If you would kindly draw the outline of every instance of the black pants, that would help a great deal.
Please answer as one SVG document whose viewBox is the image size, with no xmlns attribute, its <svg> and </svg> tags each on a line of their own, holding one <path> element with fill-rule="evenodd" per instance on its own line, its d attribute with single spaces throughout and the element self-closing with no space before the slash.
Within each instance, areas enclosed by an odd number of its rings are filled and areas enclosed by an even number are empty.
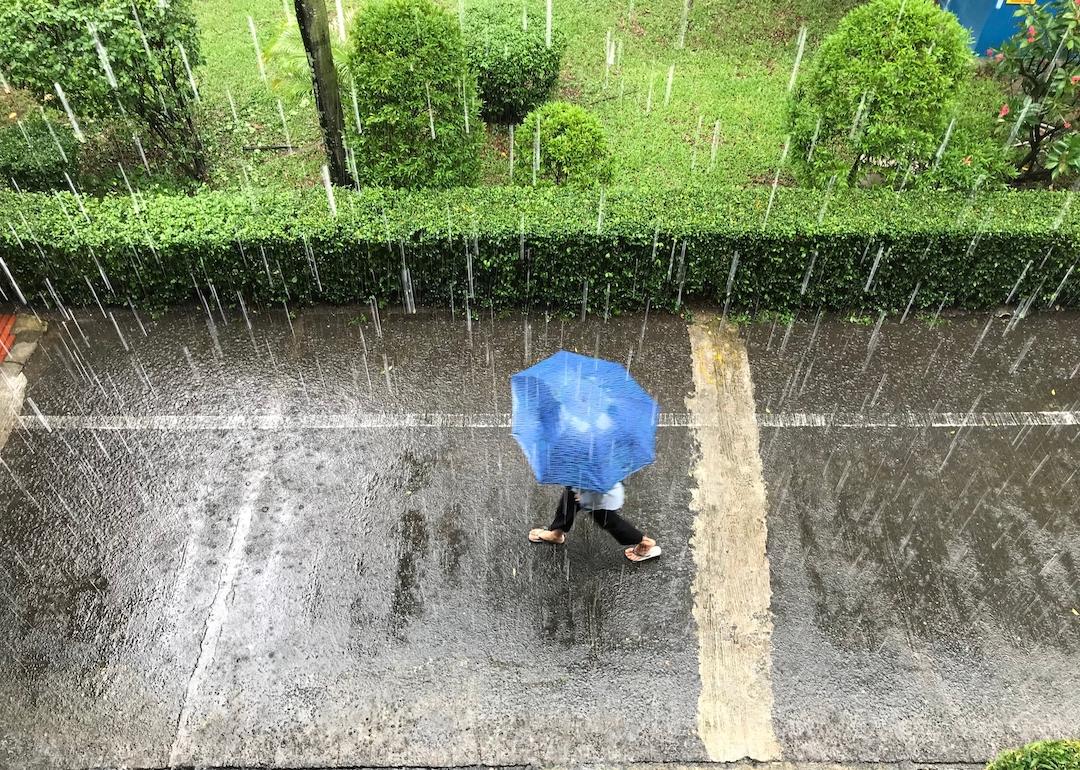
<svg viewBox="0 0 1080 770">
<path fill-rule="evenodd" d="M 644 537 L 643 533 L 632 524 L 620 516 L 616 511 L 602 510 L 592 510 L 590 512 L 595 522 L 610 534 L 621 544 L 625 546 L 631 546 L 639 544 Z M 582 510 L 572 489 L 567 487 L 564 491 L 557 508 L 555 517 L 549 529 L 567 532 L 571 529 L 577 513 Z"/>
</svg>

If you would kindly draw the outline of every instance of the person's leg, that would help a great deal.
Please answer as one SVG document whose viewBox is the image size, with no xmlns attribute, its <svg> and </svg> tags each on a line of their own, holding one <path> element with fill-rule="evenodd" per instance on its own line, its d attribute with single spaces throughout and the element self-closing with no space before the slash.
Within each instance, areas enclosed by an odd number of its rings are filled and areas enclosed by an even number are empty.
<svg viewBox="0 0 1080 770">
<path fill-rule="evenodd" d="M 562 495 L 558 504 L 553 522 L 549 527 L 549 531 L 567 533 L 573 525 L 577 513 L 580 508 L 574 492 L 570 487 L 566 487 Z"/>
<path fill-rule="evenodd" d="M 615 511 L 601 510 L 594 510 L 592 515 L 597 524 L 607 531 L 621 544 L 629 547 L 624 550 L 626 557 L 632 561 L 643 561 L 660 555 L 661 551 L 655 540 L 645 535 L 632 524 Z"/>
<path fill-rule="evenodd" d="M 564 490 L 557 507 L 554 519 L 548 529 L 532 529 L 529 534 L 529 539 L 534 542 L 541 542 L 562 543 L 565 538 L 565 533 L 569 531 L 573 524 L 576 514 L 580 508 L 573 490 L 567 486 Z"/>
<path fill-rule="evenodd" d="M 628 546 L 640 544 L 645 535 L 631 523 L 614 511 L 602 510 L 593 510 L 591 514 L 595 522 L 615 538 L 621 545 Z"/>
</svg>

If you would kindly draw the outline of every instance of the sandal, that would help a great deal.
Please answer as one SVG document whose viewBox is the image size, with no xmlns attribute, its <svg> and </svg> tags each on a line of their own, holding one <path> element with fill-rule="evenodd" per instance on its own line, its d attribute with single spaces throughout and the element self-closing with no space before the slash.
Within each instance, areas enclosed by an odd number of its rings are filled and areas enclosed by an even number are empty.
<svg viewBox="0 0 1080 770">
<path fill-rule="evenodd" d="M 639 545 L 625 549 L 624 553 L 627 559 L 636 563 L 645 561 L 660 556 L 662 552 L 661 547 L 649 538 L 645 538 Z M 643 544 L 647 546 L 644 551 L 639 550 Z"/>
<path fill-rule="evenodd" d="M 538 543 L 563 544 L 565 541 L 565 534 L 561 533 L 557 535 L 549 529 L 537 528 L 530 531 L 528 537 L 531 542 Z"/>
</svg>

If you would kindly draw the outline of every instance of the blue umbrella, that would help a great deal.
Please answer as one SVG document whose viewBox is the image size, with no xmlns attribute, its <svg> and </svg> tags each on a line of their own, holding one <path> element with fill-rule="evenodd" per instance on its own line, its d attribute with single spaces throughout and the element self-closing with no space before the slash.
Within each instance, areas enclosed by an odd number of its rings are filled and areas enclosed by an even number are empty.
<svg viewBox="0 0 1080 770">
<path fill-rule="evenodd" d="M 585 490 L 606 491 L 631 474 L 654 461 L 658 405 L 618 363 L 562 351 L 510 377 L 513 403 L 512 434 L 521 446 L 539 483 L 570 486 Z"/>
</svg>

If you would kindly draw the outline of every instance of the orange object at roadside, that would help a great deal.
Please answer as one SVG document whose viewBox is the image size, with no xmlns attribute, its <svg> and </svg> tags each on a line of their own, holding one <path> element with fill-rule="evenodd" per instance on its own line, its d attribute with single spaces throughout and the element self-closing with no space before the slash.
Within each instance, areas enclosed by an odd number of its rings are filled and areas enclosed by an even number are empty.
<svg viewBox="0 0 1080 770">
<path fill-rule="evenodd" d="M 8 356 L 14 343 L 14 337 L 13 328 L 16 319 L 14 315 L 0 314 L 0 363 L 2 363 Z"/>
</svg>

